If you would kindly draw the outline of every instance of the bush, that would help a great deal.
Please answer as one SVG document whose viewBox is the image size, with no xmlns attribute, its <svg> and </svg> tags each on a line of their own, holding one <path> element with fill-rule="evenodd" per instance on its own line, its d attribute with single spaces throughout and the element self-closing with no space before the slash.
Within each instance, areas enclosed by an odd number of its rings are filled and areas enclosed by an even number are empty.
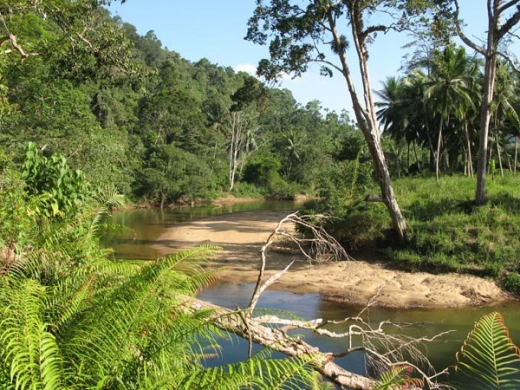
<svg viewBox="0 0 520 390">
<path fill-rule="evenodd" d="M 503 288 L 508 291 L 520 297 L 520 275 L 517 273 L 510 273 L 503 278 L 502 283 Z"/>
<path fill-rule="evenodd" d="M 262 198 L 266 196 L 265 189 L 263 190 L 257 186 L 253 184 L 245 182 L 235 182 L 232 192 L 233 195 L 238 198 Z"/>
<path fill-rule="evenodd" d="M 61 217 L 77 213 L 85 201 L 89 186 L 82 171 L 70 169 L 66 159 L 58 153 L 46 158 L 33 142 L 28 143 L 24 165 L 23 163 L 22 178 L 25 180 L 26 190 L 29 195 L 38 196 L 41 204 L 39 211 L 47 216 L 57 216 Z"/>
<path fill-rule="evenodd" d="M 255 184 L 259 186 L 268 188 L 268 187 L 281 180 L 279 172 L 281 165 L 280 161 L 276 157 L 265 155 L 257 155 L 250 160 L 244 169 L 243 180 L 244 181 L 251 184 Z"/>
</svg>

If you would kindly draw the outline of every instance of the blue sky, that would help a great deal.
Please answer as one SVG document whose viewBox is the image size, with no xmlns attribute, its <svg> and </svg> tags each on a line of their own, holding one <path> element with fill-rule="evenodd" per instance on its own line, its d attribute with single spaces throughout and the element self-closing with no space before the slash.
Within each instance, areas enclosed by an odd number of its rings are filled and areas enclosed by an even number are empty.
<svg viewBox="0 0 520 390">
<path fill-rule="evenodd" d="M 119 15 L 124 21 L 136 26 L 138 33 L 143 35 L 152 29 L 164 46 L 178 53 L 184 58 L 193 62 L 206 58 L 211 62 L 221 66 L 229 66 L 237 70 L 253 71 L 260 60 L 268 57 L 268 47 L 256 45 L 243 39 L 247 30 L 247 22 L 255 7 L 255 0 L 128 0 L 125 4 L 114 4 L 109 8 L 113 15 Z M 317 65 L 301 78 L 284 80 L 281 87 L 290 89 L 298 102 L 305 104 L 312 100 L 319 100 L 324 108 L 328 108 L 339 113 L 344 109 L 351 112 L 351 104 L 345 80 L 337 75 L 331 79 L 319 76 L 319 69 Z M 381 88 L 381 82 L 390 76 L 397 75 L 402 62 L 402 58 L 406 51 L 401 47 L 411 39 L 404 34 L 389 34 L 378 36 L 375 42 L 370 48 L 370 68 L 373 89 L 377 90 Z M 484 26 L 482 16 L 485 12 L 486 0 L 461 0 L 462 11 L 472 16 L 465 18 L 469 24 L 478 28 Z M 362 93 L 361 88 L 358 83 L 357 92 Z M 354 54 L 351 48 L 350 55 Z"/>
</svg>

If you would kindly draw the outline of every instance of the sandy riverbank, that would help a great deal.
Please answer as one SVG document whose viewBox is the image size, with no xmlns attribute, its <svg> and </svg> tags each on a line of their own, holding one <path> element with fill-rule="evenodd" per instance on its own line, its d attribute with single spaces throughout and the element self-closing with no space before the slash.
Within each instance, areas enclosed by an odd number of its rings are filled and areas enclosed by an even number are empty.
<svg viewBox="0 0 520 390">
<path fill-rule="evenodd" d="M 300 254 L 295 251 L 283 251 L 273 250 L 268 253 L 267 276 L 282 269 L 294 259 L 295 263 L 288 272 L 270 288 L 301 293 L 320 293 L 326 298 L 363 306 L 378 293 L 376 305 L 391 307 L 455 307 L 482 304 L 510 299 L 494 282 L 473 276 L 453 274 L 437 275 L 420 272 L 412 273 L 386 269 L 384 262 L 366 261 L 362 260 L 330 262 L 319 265 L 312 265 Z M 235 213 L 181 224 L 172 227 L 160 238 L 154 248 L 163 254 L 168 254 L 180 249 L 206 243 L 222 246 L 223 250 L 217 253 L 210 266 L 225 268 L 221 272 L 221 279 L 233 283 L 256 283 L 260 261 L 260 249 L 279 222 L 288 213 L 277 211 L 256 211 Z M 283 227 L 290 231 L 294 227 L 289 225 Z"/>
</svg>

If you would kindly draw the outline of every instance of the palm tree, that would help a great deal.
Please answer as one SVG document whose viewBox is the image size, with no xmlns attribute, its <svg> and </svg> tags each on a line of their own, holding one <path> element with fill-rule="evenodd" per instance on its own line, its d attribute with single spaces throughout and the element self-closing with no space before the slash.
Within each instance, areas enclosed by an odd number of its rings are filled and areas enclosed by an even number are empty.
<svg viewBox="0 0 520 390">
<path fill-rule="evenodd" d="M 467 56 L 463 47 L 455 48 L 452 46 L 447 46 L 436 58 L 433 65 L 432 72 L 429 76 L 427 87 L 425 91 L 425 99 L 431 110 L 432 115 L 438 120 L 438 127 L 437 144 L 435 157 L 436 171 L 436 180 L 439 181 L 439 165 L 441 149 L 443 138 L 443 131 L 449 124 L 452 117 L 462 120 L 465 116 L 468 110 L 475 105 L 477 91 L 473 87 L 472 81 L 478 73 L 478 63 Z"/>
<path fill-rule="evenodd" d="M 501 173 L 503 170 L 502 158 L 500 148 L 500 143 L 501 135 L 507 137 L 503 142 L 508 142 L 513 135 L 516 140 L 516 135 L 520 126 L 520 118 L 518 114 L 518 81 L 509 67 L 502 61 L 497 64 L 496 76 L 495 93 L 492 106 L 492 126 L 491 130 L 494 131 L 494 135 Z"/>
<path fill-rule="evenodd" d="M 383 131 L 389 133 L 391 138 L 395 140 L 397 143 L 405 141 L 408 147 L 408 165 L 410 165 L 409 160 L 409 153 L 410 145 L 413 144 L 415 157 L 417 164 L 419 161 L 415 146 L 429 144 L 427 130 L 429 126 L 425 126 L 426 109 L 422 99 L 425 76 L 421 71 L 415 70 L 406 77 L 401 79 L 392 77 L 388 78 L 383 84 L 383 89 L 375 93 L 383 100 L 375 104 L 380 108 L 378 111 L 378 118 L 383 125 Z"/>
</svg>

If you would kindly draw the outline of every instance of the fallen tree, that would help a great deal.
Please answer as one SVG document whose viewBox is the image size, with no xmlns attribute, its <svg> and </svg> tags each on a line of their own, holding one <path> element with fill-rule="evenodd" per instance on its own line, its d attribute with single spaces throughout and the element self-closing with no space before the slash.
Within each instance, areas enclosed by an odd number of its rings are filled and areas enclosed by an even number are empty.
<svg viewBox="0 0 520 390">
<path fill-rule="evenodd" d="M 439 334 L 431 338 L 426 337 L 414 338 L 401 333 L 389 332 L 390 328 L 400 328 L 400 325 L 385 321 L 374 327 L 362 318 L 363 313 L 377 301 L 376 295 L 357 316 L 334 321 L 322 319 L 304 320 L 287 319 L 255 309 L 260 295 L 273 283 L 289 271 L 293 262 L 264 281 L 264 275 L 267 264 L 267 251 L 280 236 L 293 242 L 306 258 L 313 260 L 308 251 L 309 246 L 314 247 L 317 254 L 321 254 L 325 250 L 334 253 L 336 258 L 348 256 L 337 242 L 324 231 L 319 229 L 313 230 L 314 238 L 300 239 L 283 226 L 288 223 L 300 224 L 312 228 L 308 218 L 292 213 L 280 221 L 260 251 L 259 277 L 250 302 L 247 308 L 234 310 L 225 308 L 194 298 L 187 298 L 185 304 L 190 312 L 195 313 L 201 310 L 211 309 L 213 313 L 208 319 L 214 326 L 248 340 L 250 344 L 255 343 L 291 357 L 309 357 L 309 365 L 323 376 L 341 388 L 364 389 L 372 389 L 381 388 L 381 381 L 349 371 L 334 361 L 354 352 L 362 352 L 372 371 L 377 375 L 390 372 L 394 373 L 387 388 L 397 388 L 401 385 L 405 385 L 409 388 L 421 388 L 426 385 L 431 389 L 437 389 L 445 386 L 436 382 L 438 376 L 446 373 L 446 369 L 437 374 L 420 349 L 423 344 L 437 339 L 446 333 Z M 308 330 L 327 337 L 348 339 L 348 349 L 339 353 L 320 351 L 318 347 L 306 343 L 301 337 L 290 335 L 291 330 Z M 341 324 L 348 325 L 348 332 L 336 333 L 325 327 L 332 324 Z M 415 373 L 416 377 L 411 377 L 411 372 Z M 407 358 L 415 362 L 409 362 Z"/>
</svg>

